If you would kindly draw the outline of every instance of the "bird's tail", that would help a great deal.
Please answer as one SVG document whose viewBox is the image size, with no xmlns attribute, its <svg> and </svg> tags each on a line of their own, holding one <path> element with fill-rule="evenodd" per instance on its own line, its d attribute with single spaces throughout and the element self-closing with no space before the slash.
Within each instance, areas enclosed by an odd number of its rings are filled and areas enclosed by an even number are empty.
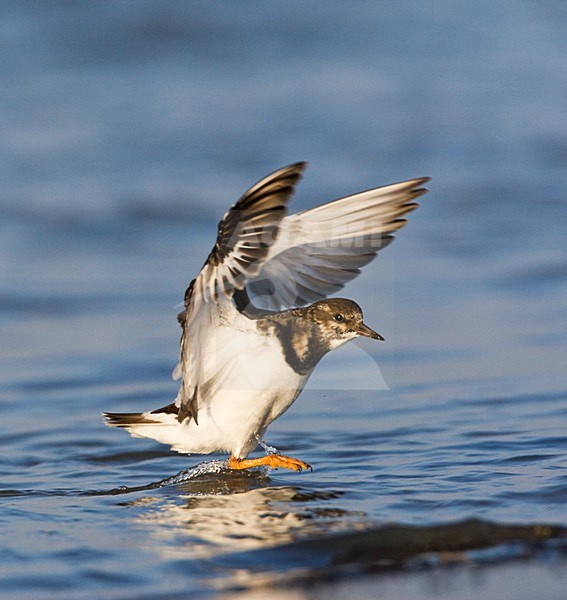
<svg viewBox="0 0 567 600">
<path fill-rule="evenodd" d="M 149 425 L 164 424 L 170 422 L 172 419 L 177 417 L 179 408 L 173 403 L 150 412 L 140 413 L 112 413 L 104 412 L 105 423 L 110 427 L 128 428 L 145 425 Z"/>
<path fill-rule="evenodd" d="M 104 412 L 103 416 L 105 420 L 105 424 L 112 427 L 127 428 L 139 424 L 147 423 L 148 421 L 144 413 L 110 413 Z"/>
<path fill-rule="evenodd" d="M 125 429 L 133 436 L 153 439 L 161 443 L 170 445 L 172 450 L 183 453 L 190 453 L 194 451 L 187 445 L 191 438 L 187 438 L 187 423 L 180 423 L 178 419 L 178 408 L 174 403 L 158 409 L 142 413 L 103 413 L 106 425 Z"/>
</svg>

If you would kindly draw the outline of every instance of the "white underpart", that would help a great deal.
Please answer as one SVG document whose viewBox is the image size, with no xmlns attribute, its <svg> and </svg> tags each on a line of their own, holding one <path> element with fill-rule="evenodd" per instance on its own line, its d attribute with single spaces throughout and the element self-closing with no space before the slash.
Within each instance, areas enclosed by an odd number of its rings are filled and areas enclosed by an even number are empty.
<svg viewBox="0 0 567 600">
<path fill-rule="evenodd" d="M 194 421 L 179 423 L 174 414 L 144 414 L 150 420 L 159 420 L 159 424 L 135 424 L 128 428 L 132 435 L 151 438 L 171 446 L 173 450 L 183 453 L 194 453 L 229 452 L 240 458 L 246 457 L 257 445 L 270 423 L 286 411 L 302 390 L 310 374 L 298 375 L 285 361 L 278 338 L 262 335 L 257 331 L 255 322 L 230 309 L 231 328 L 220 317 L 219 323 L 209 329 L 208 334 L 201 342 L 200 355 L 203 372 L 201 381 L 205 382 L 213 378 L 215 384 L 209 389 L 204 391 L 205 395 L 198 409 L 198 425 Z"/>
</svg>

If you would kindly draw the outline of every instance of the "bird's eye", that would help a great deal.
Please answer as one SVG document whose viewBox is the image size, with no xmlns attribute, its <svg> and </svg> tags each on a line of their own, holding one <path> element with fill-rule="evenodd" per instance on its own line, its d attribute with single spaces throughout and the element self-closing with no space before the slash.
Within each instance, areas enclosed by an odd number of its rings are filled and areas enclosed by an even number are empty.
<svg viewBox="0 0 567 600">
<path fill-rule="evenodd" d="M 340 313 L 338 313 L 334 315 L 334 320 L 337 322 L 343 322 L 344 320 L 344 315 Z"/>
</svg>

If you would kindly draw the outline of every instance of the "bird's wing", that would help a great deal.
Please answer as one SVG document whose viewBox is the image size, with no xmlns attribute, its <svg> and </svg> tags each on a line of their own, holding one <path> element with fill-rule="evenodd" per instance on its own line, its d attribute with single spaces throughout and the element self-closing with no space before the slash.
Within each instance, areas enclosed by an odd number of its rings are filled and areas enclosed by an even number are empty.
<svg viewBox="0 0 567 600">
<path fill-rule="evenodd" d="M 211 377 L 210 361 L 202 351 L 208 331 L 220 321 L 219 307 L 227 303 L 235 292 L 244 288 L 248 279 L 256 276 L 278 236 L 280 224 L 286 213 L 286 205 L 306 165 L 303 161 L 283 168 L 265 178 L 249 189 L 225 215 L 219 224 L 216 243 L 198 276 L 190 284 L 185 295 L 185 310 L 178 316 L 183 330 L 181 341 L 179 363 L 173 374 L 174 378 L 182 377 L 183 381 L 176 402 L 179 409 L 179 421 L 191 416 L 197 422 L 197 413 Z"/>
<path fill-rule="evenodd" d="M 406 221 L 403 217 L 418 206 L 416 199 L 427 191 L 423 186 L 430 178 L 418 178 L 361 192 L 284 218 L 280 224 L 278 238 L 271 247 L 258 273 L 247 283 L 247 290 L 256 306 L 270 310 L 281 310 L 285 308 L 302 306 L 324 298 L 336 292 L 360 273 L 360 268 L 370 262 L 379 250 L 391 242 L 395 231 L 405 225 Z"/>
</svg>

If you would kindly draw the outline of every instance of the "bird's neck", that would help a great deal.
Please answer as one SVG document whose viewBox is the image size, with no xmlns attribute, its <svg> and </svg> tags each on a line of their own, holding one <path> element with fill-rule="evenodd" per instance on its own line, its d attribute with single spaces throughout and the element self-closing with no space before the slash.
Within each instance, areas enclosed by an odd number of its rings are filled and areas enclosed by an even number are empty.
<svg viewBox="0 0 567 600">
<path fill-rule="evenodd" d="M 332 347 L 328 340 L 321 335 L 321 330 L 312 320 L 302 317 L 298 310 L 290 310 L 267 317 L 258 320 L 258 329 L 268 329 L 270 334 L 275 336 L 281 344 L 283 353 L 286 361 L 291 368 L 300 375 L 308 375 L 323 357 Z"/>
</svg>

